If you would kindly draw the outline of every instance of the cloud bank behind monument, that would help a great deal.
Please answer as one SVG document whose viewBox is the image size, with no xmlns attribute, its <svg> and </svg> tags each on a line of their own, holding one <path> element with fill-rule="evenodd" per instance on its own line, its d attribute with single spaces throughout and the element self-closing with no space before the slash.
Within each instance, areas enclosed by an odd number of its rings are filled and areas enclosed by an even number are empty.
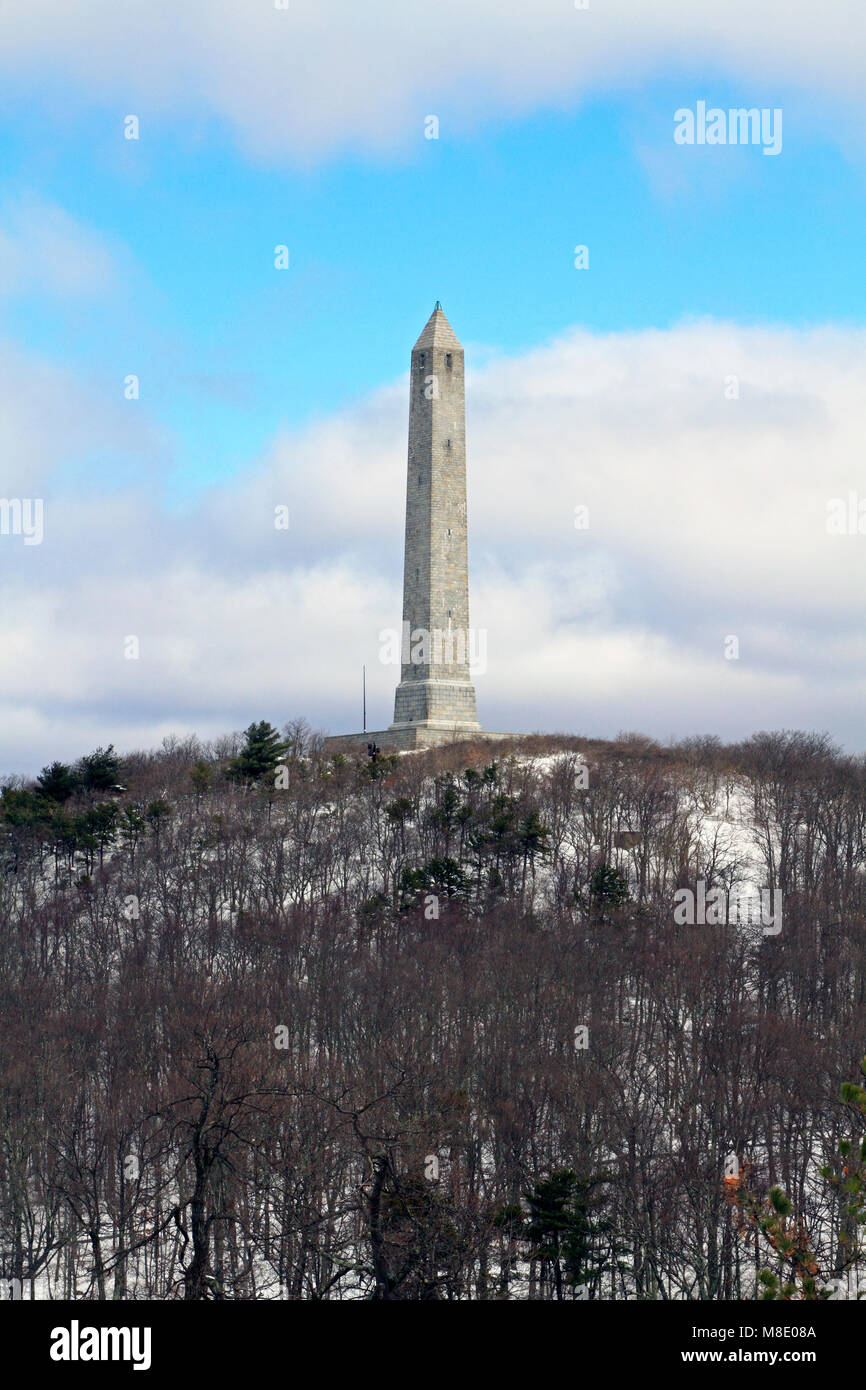
<svg viewBox="0 0 866 1390">
<path fill-rule="evenodd" d="M 866 333 L 757 329 L 705 323 L 650 333 L 595 335 L 578 330 L 524 355 L 470 368 L 468 388 L 472 622 L 488 631 L 488 669 L 477 688 L 486 727 L 564 729 L 606 734 L 634 725 L 659 736 L 709 729 L 731 738 L 768 725 L 824 728 L 861 749 L 866 647 L 858 619 L 864 537 L 827 535 L 826 502 L 857 487 L 862 449 L 862 383 L 866 375 Z M 305 431 L 281 436 L 230 488 L 210 489 L 182 510 L 169 510 L 131 474 L 111 487 L 82 480 L 73 462 L 61 465 L 66 441 L 58 401 L 75 398 L 70 377 L 44 371 L 28 396 L 7 354 L 0 444 L 32 460 L 27 487 L 45 499 L 45 540 L 29 549 L 4 537 L 5 604 L 0 629 L 6 659 L 0 738 L 3 771 L 25 771 L 112 739 L 120 746 L 151 746 L 167 733 L 214 735 L 263 715 L 278 719 L 301 713 L 322 728 L 356 727 L 360 705 L 360 666 L 367 661 L 369 725 L 382 728 L 391 718 L 395 671 L 378 663 L 378 632 L 399 622 L 405 467 L 406 377 Z M 76 414 L 76 447 L 122 438 L 153 469 L 167 469 L 166 447 L 142 404 L 137 415 Z M 141 660 L 124 661 L 121 644 L 128 633 L 141 639 Z M 740 660 L 724 660 L 723 639 L 734 632 L 740 639 Z M 290 506 L 290 531 L 274 531 L 273 507 Z M 589 529 L 574 530 L 574 507 L 589 508 Z M 739 400 L 725 399 L 724 380 L 739 377 Z"/>
<path fill-rule="evenodd" d="M 214 118 L 257 157 L 307 164 L 347 151 L 377 157 L 400 155 L 415 140 L 426 110 L 438 111 L 458 133 L 540 109 L 567 109 L 602 91 L 644 85 L 665 72 L 713 71 L 742 81 L 792 90 L 862 109 L 866 60 L 866 16 L 859 0 L 837 0 L 819 13 L 805 0 L 779 5 L 737 0 L 713 7 L 680 0 L 647 5 L 644 0 L 592 0 L 584 10 L 564 0 L 476 0 L 469 8 L 460 0 L 402 6 L 383 0 L 349 6 L 342 0 L 288 0 L 285 8 L 239 0 L 189 0 L 177 7 L 95 0 L 64 6 L 48 0 L 7 0 L 2 12 L 0 68 L 16 91 L 52 72 L 58 91 L 69 83 L 94 106 L 138 103 L 152 121 L 182 116 L 190 140 L 201 138 L 203 125 Z"/>
</svg>

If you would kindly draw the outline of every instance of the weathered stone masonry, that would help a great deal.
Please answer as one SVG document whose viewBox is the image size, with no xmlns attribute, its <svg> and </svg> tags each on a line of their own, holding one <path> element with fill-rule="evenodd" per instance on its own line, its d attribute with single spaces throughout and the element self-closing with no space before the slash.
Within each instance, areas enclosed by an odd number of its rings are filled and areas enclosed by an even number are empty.
<svg viewBox="0 0 866 1390">
<path fill-rule="evenodd" d="M 429 747 L 467 739 L 501 740 L 515 735 L 483 731 L 477 719 L 475 693 L 470 674 L 467 525 L 464 352 L 438 302 L 411 354 L 409 431 L 404 562 L 403 633 L 411 635 L 404 648 L 393 723 L 388 730 L 330 736 L 325 747 L 332 752 L 364 753 L 371 742 L 384 752 Z M 428 660 L 414 661 L 411 634 L 421 631 L 430 635 Z M 440 659 L 433 659 L 438 646 Z"/>
<path fill-rule="evenodd" d="M 404 650 L 392 731 L 419 725 L 456 734 L 480 732 L 469 665 L 469 631 L 464 352 L 438 302 L 413 349 L 411 359 L 404 574 L 403 627 L 411 633 L 452 634 L 451 640 L 430 642 L 431 654 L 441 644 L 441 660 L 412 661 L 411 650 Z"/>
</svg>

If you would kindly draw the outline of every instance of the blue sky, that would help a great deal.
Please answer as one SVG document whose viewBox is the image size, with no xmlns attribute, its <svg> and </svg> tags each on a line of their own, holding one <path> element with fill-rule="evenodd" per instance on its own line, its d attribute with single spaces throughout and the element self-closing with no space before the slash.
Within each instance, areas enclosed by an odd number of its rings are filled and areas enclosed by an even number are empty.
<svg viewBox="0 0 866 1390">
<path fill-rule="evenodd" d="M 778 103 L 778 89 L 679 78 L 559 113 L 545 112 L 456 134 L 440 125 L 439 139 L 424 139 L 421 108 L 417 140 L 392 160 L 340 156 L 307 171 L 245 157 L 223 122 L 189 123 L 143 114 L 140 140 L 125 141 L 117 114 L 84 110 L 69 125 L 23 106 L 9 112 L 2 135 L 0 199 L 8 206 L 23 196 L 59 206 L 122 252 L 126 274 L 108 302 L 56 307 L 34 288 L 9 304 L 6 321 L 11 333 L 41 352 L 115 386 L 119 364 L 142 377 L 142 398 L 171 441 L 172 487 L 183 493 L 235 472 L 280 427 L 335 410 L 405 370 L 410 343 L 437 296 L 469 342 L 517 353 L 576 324 L 600 331 L 669 326 L 684 317 L 713 316 L 747 322 L 864 322 L 866 287 L 861 268 L 866 190 L 864 168 L 810 129 L 806 99 L 784 104 L 784 154 L 766 158 L 758 147 L 673 148 L 673 111 L 700 98 L 721 107 Z M 589 272 L 574 270 L 573 246 L 589 246 Z M 289 245 L 290 270 L 274 269 L 274 245 Z M 75 95 L 54 91 L 54 102 L 75 107 Z"/>
<path fill-rule="evenodd" d="M 398 610 L 408 352 L 438 297 L 467 350 L 473 607 L 500 642 L 479 707 L 488 726 L 616 732 L 617 722 L 661 735 L 709 729 L 734 738 L 766 724 L 822 727 L 859 749 L 864 692 L 861 535 L 828 549 L 822 514 L 830 497 L 861 487 L 865 189 L 863 10 L 846 0 L 825 17 L 803 3 L 733 0 L 723 14 L 697 12 L 683 0 L 611 0 L 580 15 L 558 0 L 447 0 L 437 8 L 299 0 L 283 15 L 269 5 L 82 1 L 74 16 L 40 0 L 10 0 L 0 21 L 0 337 L 5 365 L 0 387 L 1 496 L 44 495 L 50 523 L 38 552 L 0 537 L 0 563 L 12 596 L 2 637 L 15 658 L 0 681 L 8 744 L 0 747 L 0 774 L 99 742 L 151 744 L 170 731 L 213 736 L 264 714 L 278 722 L 297 712 L 334 731 L 354 727 L 354 668 L 376 660 L 377 631 Z M 674 111 L 697 105 L 782 109 L 783 149 L 675 145 Z M 280 551 L 264 520 L 281 499 L 293 504 L 293 533 Z M 153 666 L 119 664 L 123 635 L 142 627 Z M 592 494 L 598 522 L 576 551 L 572 506 Z M 370 700 L 387 723 L 394 673 L 373 675 Z M 713 665 L 728 631 L 744 632 L 742 665 Z M 732 409 L 719 403 L 730 372 L 744 385 Z M 277 615 L 281 640 L 268 656 L 259 639 Z M 140 377 L 140 400 L 124 401 L 123 379 Z M 140 118 L 139 140 L 122 138 L 127 113 Z M 575 245 L 589 246 L 589 269 L 574 269 Z M 274 269 L 276 245 L 289 246 L 289 270 Z M 428 114 L 439 117 L 439 139 L 424 138 Z M 540 661 L 550 680 L 544 693 L 533 682 Z"/>
</svg>

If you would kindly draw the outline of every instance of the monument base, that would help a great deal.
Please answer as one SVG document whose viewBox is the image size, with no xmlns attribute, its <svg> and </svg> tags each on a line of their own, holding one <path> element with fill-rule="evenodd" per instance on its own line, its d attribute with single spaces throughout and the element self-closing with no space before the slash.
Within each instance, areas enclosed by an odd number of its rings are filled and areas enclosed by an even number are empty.
<svg viewBox="0 0 866 1390">
<path fill-rule="evenodd" d="M 325 753 L 367 754 L 369 744 L 374 742 L 381 753 L 388 753 L 427 749 L 460 742 L 493 742 L 521 737 L 519 734 L 490 732 L 477 727 L 422 725 L 395 726 L 383 731 L 327 736 L 324 741 Z"/>
</svg>

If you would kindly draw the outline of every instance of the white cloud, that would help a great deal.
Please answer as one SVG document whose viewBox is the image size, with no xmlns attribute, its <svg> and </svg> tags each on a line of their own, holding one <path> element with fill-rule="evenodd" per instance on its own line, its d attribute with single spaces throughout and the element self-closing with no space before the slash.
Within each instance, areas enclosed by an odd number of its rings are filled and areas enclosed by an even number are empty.
<svg viewBox="0 0 866 1390">
<path fill-rule="evenodd" d="M 26 196 L 19 201 L 7 203 L 0 214 L 0 296 L 35 293 L 62 299 L 101 295 L 115 286 L 116 274 L 114 259 L 101 236 L 81 226 L 61 208 Z"/>
<path fill-rule="evenodd" d="M 111 458 L 110 479 L 113 486 L 124 483 L 123 470 L 118 463 L 118 454 L 128 454 L 135 462 L 144 454 L 156 459 L 158 432 L 147 417 L 126 403 L 113 380 L 108 385 L 115 390 L 110 399 L 102 387 L 33 353 L 25 353 L 10 342 L 0 339 L 0 496 L 52 498 L 50 526 L 55 539 L 67 529 L 75 533 L 75 519 L 83 507 L 91 513 L 103 469 L 81 466 L 80 459 L 91 450 Z M 104 506 L 121 513 L 135 504 L 129 495 L 110 498 L 106 490 Z"/>
<path fill-rule="evenodd" d="M 699 322 L 664 331 L 600 335 L 576 331 L 520 357 L 489 360 L 469 377 L 471 609 L 473 625 L 488 630 L 488 672 L 477 680 L 480 714 L 488 728 L 556 728 L 607 735 L 627 726 L 663 736 L 702 730 L 733 737 L 767 726 L 825 728 L 861 748 L 866 669 L 862 577 L 866 535 L 828 536 L 825 504 L 832 497 L 866 496 L 862 459 L 862 382 L 866 374 L 866 332 L 837 329 L 800 331 Z M 334 732 L 358 727 L 361 662 L 368 665 L 368 710 L 376 728 L 390 721 L 397 672 L 379 662 L 379 632 L 399 624 L 406 450 L 407 382 L 385 386 L 347 412 L 278 439 L 246 476 L 170 515 L 132 489 L 68 479 L 68 421 L 49 406 L 68 404 L 76 449 L 154 449 L 146 409 L 129 413 L 76 390 L 73 378 L 6 350 L 0 381 L 0 433 L 34 463 L 45 500 L 45 541 L 25 548 L 20 537 L 0 536 L 4 599 L 0 615 L 0 771 L 33 770 L 56 755 L 71 757 L 100 742 L 151 747 L 168 731 L 216 735 L 262 716 L 280 721 L 300 713 Z M 274 529 L 274 505 L 290 506 L 291 530 Z M 589 506 L 589 530 L 574 530 L 574 507 Z M 140 660 L 124 659 L 124 638 L 140 638 Z M 740 660 L 725 660 L 724 640 L 739 637 Z M 27 399 L 22 382 L 43 381 L 49 409 L 35 387 Z M 725 399 L 725 380 L 738 376 L 739 399 Z"/>
<path fill-rule="evenodd" d="M 543 555 L 565 564 L 592 561 L 609 586 L 649 574 L 672 602 L 721 610 L 760 599 L 761 610 L 781 615 L 823 612 L 831 602 L 840 619 L 855 619 L 861 611 L 856 540 L 826 535 L 827 502 L 861 484 L 862 382 L 866 369 L 866 331 L 751 328 L 705 322 L 670 329 L 600 335 L 577 330 L 518 358 L 493 359 L 481 370 L 469 370 L 470 502 L 476 563 L 489 552 L 513 572 Z M 304 552 L 379 556 L 403 514 L 403 478 L 394 469 L 405 448 L 405 382 L 384 389 L 349 412 L 277 441 L 257 474 L 213 497 L 210 524 L 225 527 L 229 552 L 245 564 L 258 547 L 275 553 L 264 533 L 277 502 L 292 503 L 294 543 Z M 589 530 L 574 529 L 575 507 L 589 507 Z"/>
<path fill-rule="evenodd" d="M 442 137 L 480 121 L 499 121 L 540 106 L 567 107 L 591 93 L 644 82 L 664 71 L 717 72 L 755 85 L 757 105 L 779 105 L 773 96 L 790 86 L 838 102 L 861 103 L 866 73 L 866 14 L 860 0 L 838 0 L 819 11 L 805 0 L 730 0 L 724 5 L 696 4 L 691 0 L 592 0 L 585 11 L 564 0 L 449 0 L 401 5 L 391 0 L 293 0 L 282 10 L 270 0 L 185 0 L 182 6 L 163 0 L 80 0 L 66 7 L 51 0 L 6 0 L 0 18 L 0 62 L 15 83 L 72 77 L 85 97 L 116 109 L 118 122 L 130 111 L 141 116 L 143 140 L 149 120 L 180 111 L 194 130 L 204 116 L 215 115 L 231 125 L 244 145 L 256 154 L 312 161 L 337 150 L 385 153 L 406 150 L 423 138 L 424 116 L 435 112 L 442 123 Z M 847 141 L 849 127 L 841 125 L 837 136 Z"/>
</svg>

